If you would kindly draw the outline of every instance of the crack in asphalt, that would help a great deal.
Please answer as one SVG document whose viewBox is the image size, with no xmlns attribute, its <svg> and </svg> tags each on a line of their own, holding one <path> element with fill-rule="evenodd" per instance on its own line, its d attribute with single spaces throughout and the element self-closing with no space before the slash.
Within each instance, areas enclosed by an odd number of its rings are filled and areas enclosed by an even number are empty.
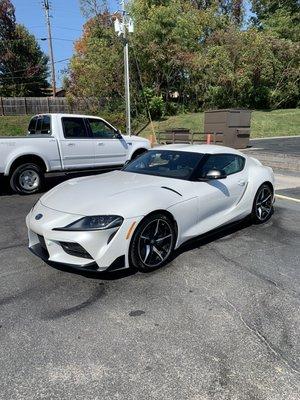
<svg viewBox="0 0 300 400">
<path fill-rule="evenodd" d="M 27 242 L 22 242 L 24 243 L 20 243 L 16 244 L 3 247 L 0 248 L 0 251 L 11 249 L 25 246 L 27 245 Z"/>
<path fill-rule="evenodd" d="M 240 263 L 239 262 L 228 257 L 215 248 L 211 249 L 219 256 L 223 258 L 226 262 L 231 263 L 238 267 L 243 271 L 246 271 L 252 275 L 253 275 L 267 283 L 273 286 L 285 294 L 299 301 L 299 293 L 295 291 L 292 289 L 287 290 L 283 285 L 273 280 L 261 273 L 257 271 L 255 271 Z"/>
<path fill-rule="evenodd" d="M 265 344 L 268 349 L 278 358 L 283 361 L 286 366 L 294 372 L 298 374 L 300 374 L 300 370 L 298 369 L 298 365 L 292 360 L 286 357 L 286 355 L 282 353 L 279 349 L 270 342 L 268 340 L 265 335 L 264 335 L 256 328 L 251 326 L 244 318 L 240 311 L 236 308 L 234 304 L 229 301 L 225 298 L 223 298 L 223 301 L 231 307 L 231 308 L 238 317 L 245 327 L 258 338 L 261 342 Z"/>
<path fill-rule="evenodd" d="M 21 300 L 27 297 L 36 291 L 36 287 L 31 287 L 19 293 L 14 294 L 0 299 L 0 306 L 2 306 L 8 304 L 9 304 L 18 300 Z"/>
<path fill-rule="evenodd" d="M 252 327 L 245 319 L 240 311 L 236 307 L 235 305 L 225 298 L 227 297 L 223 295 L 217 297 L 213 296 L 204 296 L 210 302 L 214 302 L 224 307 L 224 303 L 230 306 L 230 307 L 238 317 L 239 319 L 247 329 L 249 331 L 257 337 L 261 343 L 265 345 L 268 349 L 276 358 L 280 360 L 291 370 L 295 373 L 300 374 L 300 370 L 297 363 L 292 360 L 282 353 L 279 348 L 270 342 L 264 334 L 259 331 L 256 327 Z M 211 292 L 209 288 L 203 285 L 202 287 L 208 292 Z"/>
</svg>

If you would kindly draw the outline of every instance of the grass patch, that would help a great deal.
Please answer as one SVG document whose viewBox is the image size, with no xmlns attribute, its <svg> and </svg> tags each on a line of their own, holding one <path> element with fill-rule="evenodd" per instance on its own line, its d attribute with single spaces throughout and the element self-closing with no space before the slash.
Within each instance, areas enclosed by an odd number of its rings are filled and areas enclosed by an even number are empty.
<svg viewBox="0 0 300 400">
<path fill-rule="evenodd" d="M 281 136 L 300 135 L 300 109 L 282 109 L 284 110 L 264 111 L 254 111 L 252 114 L 252 123 L 251 138 Z M 174 128 L 187 128 L 194 132 L 202 132 L 204 129 L 204 113 L 189 113 L 168 117 L 160 121 L 154 121 L 153 124 L 156 132 Z M 32 116 L 0 116 L 0 136 L 18 136 L 26 134 L 29 121 Z M 141 132 L 141 136 L 148 137 L 152 132 L 149 124 L 146 129 Z"/>
<path fill-rule="evenodd" d="M 300 135 L 300 109 L 283 109 L 285 110 L 263 111 L 256 111 L 252 112 L 251 131 L 251 138 L 268 137 L 281 136 Z M 154 121 L 153 123 L 155 131 L 162 131 L 173 128 L 187 128 L 194 132 L 204 132 L 204 113 L 188 113 L 166 118 L 160 121 Z M 141 133 L 142 136 L 147 137 L 152 133 L 150 125 Z"/>
<path fill-rule="evenodd" d="M 19 136 L 26 135 L 28 127 L 29 122 L 31 118 L 31 116 L 25 115 L 23 116 L 0 116 L 0 136 Z"/>
</svg>

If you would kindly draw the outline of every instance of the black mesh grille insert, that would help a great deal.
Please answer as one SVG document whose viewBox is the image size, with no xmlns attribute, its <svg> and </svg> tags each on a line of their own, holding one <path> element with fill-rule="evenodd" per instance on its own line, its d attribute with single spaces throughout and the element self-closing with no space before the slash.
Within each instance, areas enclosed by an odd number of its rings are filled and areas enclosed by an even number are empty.
<svg viewBox="0 0 300 400">
<path fill-rule="evenodd" d="M 40 235 L 37 235 L 41 246 L 44 250 L 48 250 L 47 249 L 44 237 Z"/>
<path fill-rule="evenodd" d="M 38 236 L 38 241 L 39 239 L 40 246 L 43 252 L 47 257 L 48 259 L 49 255 L 48 250 L 46 245 L 44 237 L 40 235 L 36 235 Z"/>
<path fill-rule="evenodd" d="M 65 252 L 70 255 L 83 258 L 92 259 L 91 255 L 83 248 L 80 244 L 72 242 L 59 242 Z"/>
</svg>

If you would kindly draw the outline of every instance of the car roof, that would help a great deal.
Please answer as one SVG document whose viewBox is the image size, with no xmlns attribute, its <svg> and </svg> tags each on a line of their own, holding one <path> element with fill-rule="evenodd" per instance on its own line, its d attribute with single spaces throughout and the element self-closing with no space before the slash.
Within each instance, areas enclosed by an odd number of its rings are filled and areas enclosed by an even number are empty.
<svg viewBox="0 0 300 400">
<path fill-rule="evenodd" d="M 33 116 L 34 117 L 45 115 L 54 116 L 60 118 L 65 117 L 82 118 L 91 118 L 102 119 L 103 121 L 103 118 L 98 116 L 92 115 L 77 114 L 65 113 L 41 113 Z"/>
<path fill-rule="evenodd" d="M 239 155 L 245 157 L 245 155 L 239 151 L 232 148 L 218 145 L 204 144 L 171 144 L 169 145 L 158 146 L 153 149 L 154 150 L 164 150 L 177 151 L 192 152 L 204 154 L 234 154 Z"/>
</svg>

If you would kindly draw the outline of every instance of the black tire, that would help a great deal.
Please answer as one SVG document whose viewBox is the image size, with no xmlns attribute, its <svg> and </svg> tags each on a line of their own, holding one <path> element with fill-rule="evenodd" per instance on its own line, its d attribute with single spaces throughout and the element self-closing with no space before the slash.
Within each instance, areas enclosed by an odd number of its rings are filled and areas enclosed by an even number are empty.
<svg viewBox="0 0 300 400">
<path fill-rule="evenodd" d="M 13 191 L 20 194 L 27 195 L 39 192 L 42 188 L 44 184 L 44 173 L 41 167 L 35 164 L 31 163 L 27 163 L 18 166 L 14 170 L 11 175 L 10 180 L 10 185 Z"/>
<path fill-rule="evenodd" d="M 268 184 L 262 184 L 259 188 L 255 196 L 251 215 L 251 219 L 254 224 L 262 224 L 266 222 L 270 219 L 273 214 L 274 210 L 273 204 L 274 200 L 274 192 L 272 187 Z"/>
<path fill-rule="evenodd" d="M 132 266 L 141 272 L 148 272 L 156 270 L 166 264 L 169 260 L 175 247 L 176 239 L 176 230 L 174 221 L 166 215 L 158 212 L 145 217 L 136 229 L 132 238 L 130 248 L 130 259 Z"/>
</svg>

